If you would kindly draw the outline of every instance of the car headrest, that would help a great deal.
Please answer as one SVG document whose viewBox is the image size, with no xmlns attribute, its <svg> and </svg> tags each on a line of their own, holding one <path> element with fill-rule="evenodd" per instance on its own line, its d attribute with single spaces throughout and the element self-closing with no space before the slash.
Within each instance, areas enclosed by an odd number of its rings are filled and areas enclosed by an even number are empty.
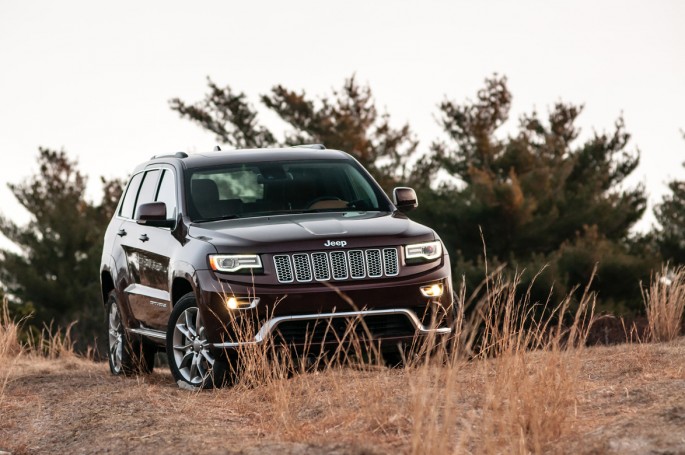
<svg viewBox="0 0 685 455">
<path fill-rule="evenodd" d="M 219 194 L 218 187 L 215 181 L 210 179 L 197 179 L 191 181 L 191 191 L 193 199 L 196 205 L 200 206 L 215 203 L 219 200 Z"/>
</svg>

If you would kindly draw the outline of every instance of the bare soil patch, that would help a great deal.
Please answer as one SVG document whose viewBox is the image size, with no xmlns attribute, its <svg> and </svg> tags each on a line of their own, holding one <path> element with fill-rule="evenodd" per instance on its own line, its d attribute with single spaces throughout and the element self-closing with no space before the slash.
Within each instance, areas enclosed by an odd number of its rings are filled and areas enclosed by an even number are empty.
<svg viewBox="0 0 685 455">
<path fill-rule="evenodd" d="M 8 379 L 0 399 L 0 450 L 16 453 L 270 453 L 292 454 L 327 453 L 349 454 L 422 452 L 422 431 L 426 450 L 436 452 L 438 446 L 459 452 L 488 453 L 491 434 L 479 433 L 472 423 L 483 411 L 486 382 L 484 375 L 499 359 L 467 362 L 460 366 L 454 381 L 456 391 L 447 406 L 436 412 L 439 421 L 449 409 L 456 411 L 452 431 L 437 434 L 426 430 L 426 422 L 419 422 L 418 397 L 431 392 L 431 386 L 439 393 L 439 384 L 433 384 L 422 369 L 344 368 L 297 375 L 265 386 L 228 388 L 214 391 L 192 392 L 180 390 L 162 367 L 152 375 L 131 378 L 111 377 L 106 364 L 71 358 L 53 360 L 21 357 L 0 367 L 0 380 Z M 674 342 L 593 347 L 583 350 L 575 395 L 569 398 L 574 411 L 564 420 L 558 437 L 539 449 L 547 453 L 685 453 L 685 340 L 681 338 Z M 528 363 L 542 362 L 549 352 L 531 353 Z M 446 444 L 437 444 L 434 438 L 445 438 Z"/>
</svg>

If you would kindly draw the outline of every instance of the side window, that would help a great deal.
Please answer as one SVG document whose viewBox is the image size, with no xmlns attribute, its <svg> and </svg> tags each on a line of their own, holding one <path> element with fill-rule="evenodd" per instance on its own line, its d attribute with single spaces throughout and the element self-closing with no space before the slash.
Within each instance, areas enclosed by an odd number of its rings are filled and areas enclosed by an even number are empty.
<svg viewBox="0 0 685 455">
<path fill-rule="evenodd" d="M 133 218 L 133 212 L 137 195 L 143 175 L 142 172 L 133 176 L 130 181 L 125 194 L 119 214 L 121 217 L 128 218 Z"/>
<path fill-rule="evenodd" d="M 169 170 L 164 170 L 161 179 L 161 181 L 157 195 L 156 201 L 165 203 L 167 210 L 167 219 L 175 219 L 177 214 L 176 191 L 174 176 L 173 172 Z"/>
<path fill-rule="evenodd" d="M 154 202 L 156 194 L 158 179 L 160 172 L 159 170 L 154 170 L 146 172 L 141 187 L 137 200 L 136 207 L 138 207 L 142 204 Z"/>
</svg>

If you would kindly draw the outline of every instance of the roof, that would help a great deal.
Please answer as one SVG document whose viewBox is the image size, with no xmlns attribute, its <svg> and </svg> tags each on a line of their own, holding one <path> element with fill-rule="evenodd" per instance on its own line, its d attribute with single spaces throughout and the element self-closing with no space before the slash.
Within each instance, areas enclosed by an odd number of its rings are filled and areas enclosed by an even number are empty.
<svg viewBox="0 0 685 455">
<path fill-rule="evenodd" d="M 207 152 L 198 154 L 192 154 L 185 158 L 181 158 L 170 155 L 153 159 L 149 162 L 167 162 L 172 161 L 181 162 L 184 167 L 189 168 L 212 166 L 216 165 L 249 162 L 259 162 L 301 160 L 351 159 L 350 155 L 341 151 L 329 149 L 320 150 L 316 149 L 286 147 L 288 148 L 267 148 L 231 150 Z"/>
</svg>

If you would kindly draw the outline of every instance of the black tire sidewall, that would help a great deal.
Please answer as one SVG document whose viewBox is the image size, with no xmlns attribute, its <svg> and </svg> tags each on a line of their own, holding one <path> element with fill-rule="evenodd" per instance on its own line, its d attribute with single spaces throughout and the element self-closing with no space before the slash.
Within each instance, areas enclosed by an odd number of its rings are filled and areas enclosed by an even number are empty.
<svg viewBox="0 0 685 455">
<path fill-rule="evenodd" d="M 154 367 L 154 356 L 156 352 L 156 347 L 147 341 L 134 337 L 130 337 L 127 332 L 121 307 L 116 297 L 115 291 L 111 291 L 108 298 L 105 310 L 105 322 L 108 344 L 108 361 L 110 368 L 110 372 L 115 375 L 123 375 L 130 376 L 142 373 L 146 374 L 151 373 Z M 120 320 L 121 333 L 122 337 L 122 349 L 121 368 L 119 372 L 115 371 L 112 360 L 109 343 L 109 314 L 112 305 L 116 305 Z"/>
<path fill-rule="evenodd" d="M 113 375 L 123 375 L 125 370 L 124 365 L 124 359 L 127 350 L 122 348 L 122 358 L 120 370 L 116 372 L 113 362 L 110 343 L 109 340 L 109 333 L 110 327 L 109 322 L 110 312 L 113 305 L 117 306 L 117 311 L 119 314 L 121 331 L 122 333 L 122 343 L 126 343 L 125 335 L 125 331 L 123 327 L 123 322 L 121 322 L 121 309 L 117 302 L 114 292 L 113 290 L 108 296 L 107 302 L 105 306 L 105 327 L 107 336 L 108 360 L 110 371 Z"/>
</svg>

